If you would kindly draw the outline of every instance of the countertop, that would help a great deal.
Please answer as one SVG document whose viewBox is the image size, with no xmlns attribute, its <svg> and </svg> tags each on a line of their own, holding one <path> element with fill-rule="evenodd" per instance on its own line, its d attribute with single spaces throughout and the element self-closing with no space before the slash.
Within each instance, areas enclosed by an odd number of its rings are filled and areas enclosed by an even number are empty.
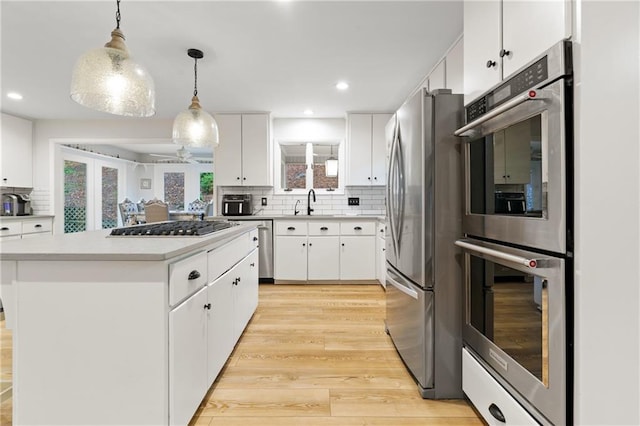
<svg viewBox="0 0 640 426">
<path fill-rule="evenodd" d="M 215 216 L 204 218 L 208 220 L 257 221 L 264 220 L 384 220 L 386 216 L 380 215 L 307 215 L 301 213 L 297 215 L 262 215 L 228 216 Z"/>
<path fill-rule="evenodd" d="M 0 260 L 65 260 L 98 261 L 104 260 L 113 261 L 161 261 L 173 258 L 207 246 L 222 245 L 236 236 L 256 227 L 250 224 L 243 224 L 202 236 L 178 237 L 164 237 L 160 236 L 142 237 L 109 237 L 110 229 L 48 236 L 2 242 L 0 249 Z"/>
<path fill-rule="evenodd" d="M 46 218 L 52 218 L 55 216 L 53 215 L 25 215 L 21 216 L 0 216 L 0 220 L 5 221 L 5 220 L 9 221 L 16 220 L 39 219 Z"/>
</svg>

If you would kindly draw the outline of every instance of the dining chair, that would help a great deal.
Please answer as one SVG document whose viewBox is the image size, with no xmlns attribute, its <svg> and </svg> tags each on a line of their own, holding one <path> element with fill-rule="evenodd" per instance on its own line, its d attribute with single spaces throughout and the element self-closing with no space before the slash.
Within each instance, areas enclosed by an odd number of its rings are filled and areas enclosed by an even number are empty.
<svg viewBox="0 0 640 426">
<path fill-rule="evenodd" d="M 169 211 L 168 204 L 160 200 L 154 198 L 154 199 L 147 202 L 144 206 L 146 223 L 169 221 Z"/>
<path fill-rule="evenodd" d="M 118 204 L 121 220 L 123 225 L 127 225 L 131 223 L 132 218 L 138 211 L 136 203 L 133 202 L 126 197 L 122 202 Z"/>
</svg>

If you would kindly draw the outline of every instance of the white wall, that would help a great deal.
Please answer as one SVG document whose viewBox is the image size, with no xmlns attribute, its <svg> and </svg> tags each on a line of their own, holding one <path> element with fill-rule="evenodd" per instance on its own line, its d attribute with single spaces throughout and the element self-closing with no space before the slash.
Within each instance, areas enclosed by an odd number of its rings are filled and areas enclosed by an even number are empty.
<svg viewBox="0 0 640 426">
<path fill-rule="evenodd" d="M 640 113 L 640 3 L 636 1 L 604 1 L 576 0 L 575 50 L 576 110 L 575 176 L 576 180 L 575 215 L 575 374 L 574 423 L 581 425 L 640 425 L 640 254 L 639 245 L 640 177 L 639 173 Z"/>
</svg>

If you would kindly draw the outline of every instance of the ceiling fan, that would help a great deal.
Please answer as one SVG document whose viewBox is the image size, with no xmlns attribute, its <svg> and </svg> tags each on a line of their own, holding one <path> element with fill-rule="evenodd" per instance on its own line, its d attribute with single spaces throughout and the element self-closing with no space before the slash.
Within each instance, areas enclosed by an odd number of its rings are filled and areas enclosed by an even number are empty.
<svg viewBox="0 0 640 426">
<path fill-rule="evenodd" d="M 207 162 L 212 160 L 211 158 L 199 157 L 193 157 L 193 154 L 186 149 L 185 147 L 181 147 L 176 151 L 176 155 L 174 156 L 158 154 L 149 154 L 150 156 L 162 158 L 156 161 L 161 162 L 173 162 L 177 161 L 185 163 L 197 164 L 201 162 L 197 160 L 202 160 L 203 162 Z"/>
</svg>

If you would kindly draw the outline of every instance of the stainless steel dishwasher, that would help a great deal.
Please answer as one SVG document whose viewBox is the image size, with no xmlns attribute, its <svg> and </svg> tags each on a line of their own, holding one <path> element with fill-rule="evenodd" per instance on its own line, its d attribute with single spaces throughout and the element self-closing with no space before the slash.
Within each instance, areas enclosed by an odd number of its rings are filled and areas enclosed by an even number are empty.
<svg viewBox="0 0 640 426">
<path fill-rule="evenodd" d="M 269 219 L 262 220 L 234 218 L 229 220 L 232 221 L 242 222 L 244 224 L 249 224 L 256 225 L 258 229 L 259 247 L 259 281 L 262 283 L 274 283 L 273 241 L 273 220 Z"/>
</svg>

